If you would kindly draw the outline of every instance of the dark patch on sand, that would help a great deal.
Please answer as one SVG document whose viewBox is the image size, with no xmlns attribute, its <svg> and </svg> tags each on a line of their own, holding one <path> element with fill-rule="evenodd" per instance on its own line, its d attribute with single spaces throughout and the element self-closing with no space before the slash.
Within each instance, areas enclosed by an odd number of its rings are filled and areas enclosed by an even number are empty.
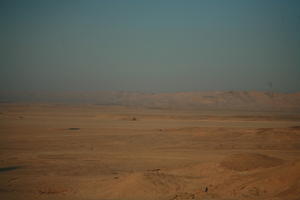
<svg viewBox="0 0 300 200">
<path fill-rule="evenodd" d="M 0 172 L 4 172 L 16 170 L 22 168 L 22 166 L 11 166 L 7 167 L 4 167 L 0 168 Z"/>
<path fill-rule="evenodd" d="M 69 128 L 66 130 L 80 130 L 80 128 L 76 128 L 73 127 Z"/>
</svg>

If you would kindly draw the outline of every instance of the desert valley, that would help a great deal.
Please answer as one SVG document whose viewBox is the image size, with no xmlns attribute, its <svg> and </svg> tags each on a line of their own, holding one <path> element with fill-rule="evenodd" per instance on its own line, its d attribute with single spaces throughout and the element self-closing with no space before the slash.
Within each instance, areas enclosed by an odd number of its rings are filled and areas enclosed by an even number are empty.
<svg viewBox="0 0 300 200">
<path fill-rule="evenodd" d="M 0 200 L 300 200 L 300 1 L 294 0 L 238 0 L 234 1 L 214 0 L 183 1 L 179 0 L 113 0 L 61 0 L 57 1 L 23 0 L 0 0 Z"/>
<path fill-rule="evenodd" d="M 218 200 L 298 200 L 300 196 L 300 118 L 298 94 L 291 95 L 277 94 L 270 95 L 258 92 L 255 99 L 250 93 L 224 92 L 217 95 L 209 94 L 210 98 L 222 103 L 225 108 L 206 106 L 209 101 L 198 101 L 203 106 L 196 106 L 183 100 L 188 94 L 175 94 L 166 101 L 165 96 L 157 94 L 155 99 L 142 100 L 135 94 L 127 94 L 125 99 L 118 96 L 109 96 L 115 101 L 112 105 L 94 102 L 82 103 L 65 103 L 24 101 L 4 102 L 0 104 L 0 199 L 72 199 L 109 200 L 177 200 L 181 199 Z M 262 108 L 264 102 L 268 102 L 271 97 L 277 106 Z M 242 98 L 229 98 L 228 95 L 244 96 Z M 249 108 L 249 101 L 245 96 L 251 96 L 252 102 Z M 198 99 L 186 98 L 190 102 Z M 175 108 L 179 101 L 181 106 Z M 258 109 L 254 109 L 256 103 Z M 177 101 L 173 100 L 176 95 Z"/>
</svg>

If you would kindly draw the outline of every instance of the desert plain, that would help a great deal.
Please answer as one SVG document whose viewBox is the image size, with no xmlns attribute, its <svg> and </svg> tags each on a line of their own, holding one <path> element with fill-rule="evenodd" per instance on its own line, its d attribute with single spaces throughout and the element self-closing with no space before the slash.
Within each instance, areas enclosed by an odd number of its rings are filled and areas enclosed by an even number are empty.
<svg viewBox="0 0 300 200">
<path fill-rule="evenodd" d="M 209 110 L 159 109 L 122 106 L 109 106 L 86 104 L 74 104 L 0 103 L 0 199 L 32 199 L 47 200 L 66 199 L 107 200 L 175 200 L 183 199 L 216 200 L 300 200 L 300 113 L 294 112 L 265 111 Z"/>
</svg>

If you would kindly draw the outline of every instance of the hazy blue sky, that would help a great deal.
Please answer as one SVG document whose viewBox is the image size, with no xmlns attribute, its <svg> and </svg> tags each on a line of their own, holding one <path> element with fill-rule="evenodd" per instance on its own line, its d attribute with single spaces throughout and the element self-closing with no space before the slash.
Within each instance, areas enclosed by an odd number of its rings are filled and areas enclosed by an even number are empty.
<svg viewBox="0 0 300 200">
<path fill-rule="evenodd" d="M 66 1 L 60 0 L 39 0 L 35 1 L 25 0 L 0 0 L 0 90 L 45 90 L 49 91 L 64 90 L 121 90 L 155 92 L 165 92 L 207 90 L 268 90 L 268 82 L 272 82 L 275 91 L 288 92 L 300 91 L 300 0 L 293 0 L 206 0 L 157 1 L 99 0 Z"/>
</svg>

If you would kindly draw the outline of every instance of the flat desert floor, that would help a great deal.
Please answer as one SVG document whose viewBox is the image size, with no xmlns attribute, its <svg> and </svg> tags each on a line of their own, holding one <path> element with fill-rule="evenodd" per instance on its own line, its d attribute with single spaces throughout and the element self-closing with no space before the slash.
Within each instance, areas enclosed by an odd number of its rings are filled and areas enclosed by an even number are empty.
<svg viewBox="0 0 300 200">
<path fill-rule="evenodd" d="M 93 105 L 17 104 L 1 104 L 0 106 L 0 199 L 26 199 L 99 200 L 177 200 L 181 199 L 226 200 L 257 200 L 261 199 L 274 200 L 300 200 L 300 113 L 221 111 L 202 111 L 166 110 Z"/>
</svg>

